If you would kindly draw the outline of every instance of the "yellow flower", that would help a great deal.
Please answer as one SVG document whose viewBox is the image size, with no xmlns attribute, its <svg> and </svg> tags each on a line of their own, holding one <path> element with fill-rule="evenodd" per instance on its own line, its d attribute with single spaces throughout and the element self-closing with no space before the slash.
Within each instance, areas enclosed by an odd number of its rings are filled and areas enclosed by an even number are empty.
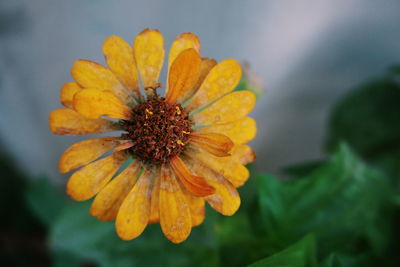
<svg viewBox="0 0 400 267">
<path fill-rule="evenodd" d="M 193 227 L 202 223 L 205 215 L 205 202 L 223 215 L 233 215 L 240 206 L 240 198 L 236 188 L 244 184 L 250 175 L 244 164 L 254 161 L 254 153 L 246 144 L 256 135 L 256 125 L 254 120 L 246 116 L 255 106 L 255 95 L 249 91 L 232 92 L 241 78 L 241 67 L 235 59 L 224 60 L 219 63 L 212 59 L 199 57 L 200 43 L 196 35 L 184 32 L 173 42 L 168 57 L 168 74 L 165 98 L 159 96 L 157 90 L 161 85 L 158 80 L 164 59 L 164 42 L 161 32 L 146 29 L 135 38 L 133 48 L 120 37 L 112 36 L 105 40 L 103 50 L 108 68 L 87 60 L 76 60 L 71 71 L 74 82 L 66 83 L 61 89 L 60 99 L 65 108 L 54 110 L 49 117 L 50 128 L 53 133 L 61 135 L 69 134 L 80 135 L 95 134 L 113 131 L 123 131 L 119 136 L 100 137 L 78 142 L 67 149 L 61 157 L 59 165 L 60 172 L 64 173 L 77 169 L 67 182 L 67 193 L 76 201 L 85 201 L 95 196 L 89 213 L 103 221 L 116 220 L 116 230 L 121 239 L 130 240 L 139 236 L 149 223 L 160 223 L 163 232 L 170 241 L 179 243 L 187 239 Z M 121 171 L 123 164 L 130 156 L 134 161 Z M 146 98 L 140 93 L 139 79 L 146 93 Z"/>
</svg>

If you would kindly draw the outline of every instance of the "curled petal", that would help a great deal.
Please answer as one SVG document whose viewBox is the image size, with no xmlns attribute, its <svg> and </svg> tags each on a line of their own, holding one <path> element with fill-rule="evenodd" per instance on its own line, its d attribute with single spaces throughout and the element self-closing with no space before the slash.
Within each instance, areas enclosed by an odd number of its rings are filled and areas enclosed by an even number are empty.
<svg viewBox="0 0 400 267">
<path fill-rule="evenodd" d="M 180 54 L 185 50 L 191 48 L 192 48 L 198 53 L 200 53 L 200 41 L 196 35 L 192 33 L 182 33 L 176 38 L 172 44 L 169 52 L 168 61 L 168 69 L 170 69 L 170 67 L 174 61 L 178 56 Z"/>
<path fill-rule="evenodd" d="M 206 196 L 214 193 L 214 188 L 208 184 L 206 182 L 204 178 L 193 175 L 188 169 L 182 160 L 177 156 L 170 159 L 170 163 L 175 173 L 186 188 L 190 193 L 196 196 Z"/>
<path fill-rule="evenodd" d="M 164 50 L 164 40 L 162 34 L 157 30 L 153 30 L 145 29 L 135 38 L 134 43 L 134 52 L 135 58 L 139 72 L 141 76 L 141 80 L 143 85 L 145 89 L 149 87 L 154 88 L 158 87 L 158 78 L 163 64 L 165 51 Z"/>
<path fill-rule="evenodd" d="M 240 205 L 240 198 L 239 194 L 233 185 L 226 179 L 221 175 L 209 168 L 205 165 L 195 160 L 191 160 L 187 163 L 193 172 L 199 175 L 206 177 L 207 182 L 212 185 L 215 189 L 215 193 L 204 198 L 210 204 L 212 208 L 224 215 L 229 216 L 234 214 L 238 209 Z"/>
<path fill-rule="evenodd" d="M 234 145 L 234 143 L 226 136 L 222 134 L 214 133 L 193 133 L 189 136 L 192 143 L 193 143 L 212 154 L 219 157 L 225 157 L 230 155 L 230 151 Z"/>
<path fill-rule="evenodd" d="M 106 221 L 114 220 L 116 217 L 120 207 L 122 203 L 135 184 L 140 170 L 141 165 L 138 161 L 134 161 L 124 170 L 118 175 L 110 182 L 98 193 L 93 202 L 90 209 L 90 214 L 95 217 L 98 217 L 99 220 Z"/>
<path fill-rule="evenodd" d="M 194 87 L 199 78 L 200 72 L 201 63 L 201 59 L 198 53 L 192 48 L 191 48 L 184 51 L 177 56 L 170 69 L 168 81 L 168 90 L 166 95 L 166 99 L 167 103 L 172 104 L 178 102 L 182 102 L 191 97 L 195 92 Z"/>
<path fill-rule="evenodd" d="M 95 138 L 82 141 L 74 144 L 65 151 L 62 155 L 59 162 L 59 169 L 61 173 L 65 173 L 77 168 L 81 167 L 95 160 L 110 150 L 118 144 L 119 139 L 112 137 L 101 137 L 99 138 Z"/>
<path fill-rule="evenodd" d="M 193 119 L 197 125 L 204 125 L 221 124 L 230 122 L 235 121 L 241 119 L 247 115 L 254 107 L 256 102 L 256 97 L 252 92 L 248 91 L 238 91 L 227 95 L 217 101 L 208 107 L 193 115 Z"/>
<path fill-rule="evenodd" d="M 138 74 L 136 64 L 132 47 L 124 40 L 120 37 L 116 36 L 111 36 L 105 40 L 103 46 L 103 53 L 108 66 L 118 79 L 125 87 L 127 89 L 132 92 L 136 99 L 140 99 L 140 91 L 138 78 Z"/>
<path fill-rule="evenodd" d="M 174 173 L 171 171 L 169 166 L 165 165 L 161 167 L 160 184 L 159 207 L 160 211 L 160 222 L 161 228 L 165 236 L 173 243 L 180 243 L 187 239 L 191 231 L 192 224 L 190 210 L 187 200 L 179 185 Z"/>
<path fill-rule="evenodd" d="M 91 119 L 87 118 L 73 110 L 64 108 L 52 111 L 49 116 L 49 125 L 50 129 L 54 134 L 63 135 L 84 135 L 91 134 L 108 132 L 112 131 L 119 130 L 118 124 L 108 120 L 100 118 L 98 119 Z"/>
<path fill-rule="evenodd" d="M 223 61 L 222 61 L 212 68 L 204 80 L 199 89 L 187 106 L 188 110 L 195 110 L 203 107 L 211 103 L 221 97 L 230 92 L 236 87 L 239 82 L 241 78 L 242 73 L 240 65 L 236 60 L 232 59 L 228 59 Z"/>
<path fill-rule="evenodd" d="M 72 107 L 73 103 L 73 98 L 76 92 L 80 91 L 82 88 L 75 82 L 68 82 L 63 85 L 60 91 L 60 102 L 66 107 Z"/>
<path fill-rule="evenodd" d="M 80 59 L 75 62 L 71 70 L 71 73 L 76 82 L 81 86 L 85 88 L 93 88 L 101 90 L 106 90 L 114 93 L 119 99 L 125 103 L 127 103 L 129 98 L 128 94 L 123 86 L 118 80 L 116 76 L 110 70 L 99 64 L 88 60 L 84 60 Z"/>
<path fill-rule="evenodd" d="M 244 117 L 244 118 L 233 122 L 222 124 L 214 124 L 204 128 L 197 130 L 197 132 L 206 133 L 218 133 L 223 134 L 230 138 L 235 144 L 244 144 L 252 140 L 256 135 L 257 129 L 255 120 L 249 117 Z"/>
<path fill-rule="evenodd" d="M 67 194 L 75 200 L 79 201 L 83 201 L 87 200 L 91 198 L 99 192 L 108 182 L 113 176 L 119 168 L 126 158 L 126 154 L 119 152 L 89 164 L 72 174 L 67 184 Z"/>
<path fill-rule="evenodd" d="M 120 102 L 118 98 L 114 96 L 111 92 L 107 91 L 103 91 L 96 89 L 84 89 L 74 95 L 74 109 L 78 112 L 86 117 L 94 119 L 98 118 L 100 116 L 107 116 L 111 118 L 122 119 L 127 120 L 131 118 L 131 110 L 126 106 Z"/>
<path fill-rule="evenodd" d="M 238 159 L 232 156 L 226 157 L 216 157 L 203 150 L 196 150 L 189 150 L 186 154 L 191 157 L 201 162 L 205 165 L 214 170 L 225 177 L 236 187 L 242 186 L 249 178 L 250 174 L 247 168 L 240 163 Z"/>
<path fill-rule="evenodd" d="M 145 169 L 133 188 L 128 194 L 121 206 L 117 215 L 116 222 L 116 227 L 117 233 L 120 238 L 124 240 L 129 240 L 133 239 L 137 237 L 143 232 L 147 225 L 149 220 L 150 211 L 151 183 L 150 181 L 153 174 L 150 169 Z"/>
</svg>

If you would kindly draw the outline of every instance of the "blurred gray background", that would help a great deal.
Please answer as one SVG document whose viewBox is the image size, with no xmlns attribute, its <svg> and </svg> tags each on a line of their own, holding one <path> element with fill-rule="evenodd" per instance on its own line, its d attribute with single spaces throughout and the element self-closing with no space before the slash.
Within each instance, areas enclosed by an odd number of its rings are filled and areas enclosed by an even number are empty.
<svg viewBox="0 0 400 267">
<path fill-rule="evenodd" d="M 233 58 L 250 62 L 252 69 L 262 77 L 266 91 L 253 113 L 258 122 L 258 135 L 253 144 L 258 156 L 255 166 L 258 171 L 277 173 L 282 166 L 302 161 L 323 158 L 322 148 L 328 111 L 339 98 L 357 85 L 383 72 L 385 68 L 400 61 L 400 0 L 375 0 L 261 0 L 257 1 L 233 0 L 212 0 L 192 1 L 176 0 L 118 1 L 96 0 L 0 0 L 0 141 L 27 173 L 33 176 L 44 173 L 50 175 L 55 181 L 64 182 L 57 170 L 57 163 L 60 155 L 70 144 L 87 137 L 63 137 L 52 135 L 48 129 L 48 115 L 51 110 L 61 107 L 58 101 L 60 85 L 71 80 L 70 69 L 74 60 L 82 58 L 103 62 L 101 48 L 103 40 L 110 35 L 118 35 L 130 42 L 144 28 L 157 28 L 163 33 L 168 46 L 178 34 L 189 31 L 198 35 L 202 43 L 202 55 L 218 59 Z"/>
</svg>

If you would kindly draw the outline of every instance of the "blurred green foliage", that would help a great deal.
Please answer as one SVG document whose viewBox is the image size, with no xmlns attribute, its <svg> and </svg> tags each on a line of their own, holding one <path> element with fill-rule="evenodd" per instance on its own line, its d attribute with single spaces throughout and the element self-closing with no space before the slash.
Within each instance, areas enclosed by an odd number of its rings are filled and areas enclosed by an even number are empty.
<svg viewBox="0 0 400 267">
<path fill-rule="evenodd" d="M 304 163 L 284 169 L 285 173 L 290 175 L 291 179 L 284 181 L 266 174 L 253 174 L 249 182 L 239 190 L 242 196 L 242 206 L 235 216 L 225 217 L 208 208 L 205 223 L 195 228 L 187 241 L 179 245 L 172 244 L 163 237 L 159 225 L 150 225 L 139 238 L 128 242 L 120 240 L 116 235 L 113 222 L 101 222 L 89 216 L 90 202 L 79 203 L 70 201 L 61 190 L 53 186 L 48 179 L 42 178 L 28 184 L 15 169 L 10 169 L 5 157 L 1 162 L 1 171 L 11 178 L 2 180 L 1 209 L 2 214 L 8 214 L 6 221 L 1 223 L 16 232 L 21 232 L 26 237 L 36 232 L 43 238 L 41 254 L 35 249 L 15 246 L 13 252 L 9 249 L 11 242 L 7 239 L 0 239 L 1 257 L 8 262 L 15 262 L 19 265 L 29 265 L 18 257 L 19 253 L 33 257 L 39 253 L 40 265 L 67 266 L 245 266 L 319 266 L 326 267 L 349 266 L 400 266 L 400 246 L 397 241 L 399 236 L 400 210 L 399 180 L 400 168 L 400 104 L 399 67 L 393 69 L 387 74 L 358 88 L 342 99 L 333 110 L 329 125 L 329 137 L 327 141 L 328 160 Z M 9 209 L 9 203 L 13 203 L 13 209 Z"/>
</svg>

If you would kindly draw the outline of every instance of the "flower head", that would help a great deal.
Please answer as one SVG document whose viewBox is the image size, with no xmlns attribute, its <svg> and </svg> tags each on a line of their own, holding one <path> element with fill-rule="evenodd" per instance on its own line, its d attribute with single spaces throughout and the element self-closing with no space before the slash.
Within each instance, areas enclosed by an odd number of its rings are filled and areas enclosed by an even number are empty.
<svg viewBox="0 0 400 267">
<path fill-rule="evenodd" d="M 95 197 L 90 210 L 91 215 L 105 221 L 116 219 L 116 231 L 124 241 L 138 237 L 149 223 L 160 223 L 163 232 L 168 239 L 175 243 L 186 240 L 193 227 L 202 223 L 205 215 L 205 202 L 223 215 L 233 215 L 240 206 L 240 198 L 236 188 L 244 184 L 250 175 L 244 165 L 254 160 L 254 152 L 245 144 L 255 137 L 256 121 L 246 116 L 255 105 L 255 96 L 249 91 L 232 92 L 241 78 L 241 69 L 236 60 L 230 59 L 218 63 L 212 59 L 199 57 L 200 43 L 196 35 L 184 32 L 173 42 L 168 57 L 168 74 L 165 97 L 161 97 L 157 91 L 161 86 L 158 80 L 164 60 L 164 48 L 163 37 L 159 31 L 146 29 L 137 36 L 132 47 L 118 36 L 112 36 L 105 40 L 103 50 L 108 68 L 87 60 L 76 60 L 71 71 L 74 82 L 65 83 L 61 90 L 61 103 L 66 107 L 50 112 L 49 123 L 51 131 L 56 134 L 86 135 L 117 131 L 119 136 L 98 137 L 79 142 L 67 149 L 61 157 L 59 165 L 60 172 L 64 173 L 75 170 L 67 184 L 67 192 L 74 200 L 83 201 Z M 134 159 L 126 168 L 122 167 L 128 159 Z M 141 93 L 140 81 L 145 94 Z"/>
</svg>

